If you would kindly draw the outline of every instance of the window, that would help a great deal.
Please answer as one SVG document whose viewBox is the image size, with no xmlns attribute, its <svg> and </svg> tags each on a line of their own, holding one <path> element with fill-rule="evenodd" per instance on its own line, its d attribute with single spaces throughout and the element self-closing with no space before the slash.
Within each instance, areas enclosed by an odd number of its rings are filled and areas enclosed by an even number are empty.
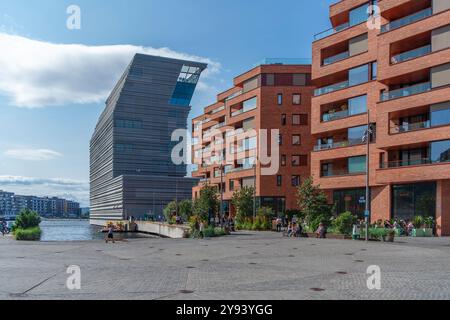
<svg viewBox="0 0 450 320">
<path fill-rule="evenodd" d="M 362 66 L 354 68 L 349 70 L 348 78 L 349 86 L 354 86 L 363 83 L 368 82 L 369 78 L 369 67 L 367 64 Z"/>
<path fill-rule="evenodd" d="M 292 158 L 292 166 L 307 166 L 307 155 L 293 155 Z"/>
<path fill-rule="evenodd" d="M 300 176 L 298 175 L 293 175 L 291 180 L 292 186 L 295 186 L 296 187 L 300 185 Z"/>
<path fill-rule="evenodd" d="M 367 95 L 362 95 L 364 96 L 360 96 L 352 98 L 348 100 L 349 106 L 349 115 L 354 115 L 363 113 L 367 112 Z"/>
<path fill-rule="evenodd" d="M 257 108 L 257 97 L 253 97 L 253 98 L 247 100 L 243 102 L 243 112 L 246 112 Z"/>
<path fill-rule="evenodd" d="M 305 74 L 293 74 L 293 85 L 296 86 L 306 86 L 307 80 L 307 75 Z"/>
<path fill-rule="evenodd" d="M 282 186 L 282 176 L 281 175 L 277 175 L 277 186 L 280 186 L 278 187 Z"/>
<path fill-rule="evenodd" d="M 115 151 L 122 153 L 128 153 L 133 151 L 133 145 L 129 144 L 118 143 L 114 145 Z"/>
<path fill-rule="evenodd" d="M 357 215 L 360 219 L 364 218 L 365 204 L 365 192 L 366 192 L 364 188 L 358 188 L 360 189 L 355 189 L 337 190 L 333 192 L 333 197 L 336 208 L 336 214 L 340 214 L 344 212 L 350 212 L 355 215 Z"/>
<path fill-rule="evenodd" d="M 141 120 L 132 120 L 116 119 L 115 122 L 115 127 L 122 128 L 123 128 L 142 129 L 143 125 Z"/>
<path fill-rule="evenodd" d="M 431 145 L 431 160 L 433 163 L 436 162 L 446 162 L 450 161 L 450 140 L 443 140 L 445 141 L 432 142 Z"/>
<path fill-rule="evenodd" d="M 395 218 L 405 220 L 412 220 L 417 215 L 436 217 L 436 182 L 431 183 L 425 183 L 401 185 L 392 185 L 392 216 Z"/>
<path fill-rule="evenodd" d="M 229 190 L 232 191 L 234 190 L 234 180 L 230 180 L 229 183 Z"/>
<path fill-rule="evenodd" d="M 266 85 L 269 86 L 274 86 L 275 84 L 275 75 L 273 74 L 268 74 L 264 75 L 266 76 Z"/>
<path fill-rule="evenodd" d="M 245 138 L 244 143 L 244 149 L 245 151 L 250 150 L 256 149 L 257 145 L 257 138 L 255 137 L 248 137 L 250 138 Z"/>
<path fill-rule="evenodd" d="M 294 114 L 292 117 L 292 124 L 295 125 L 308 125 L 308 115 L 306 114 Z"/>
<path fill-rule="evenodd" d="M 350 144 L 362 144 L 363 142 L 363 138 L 366 132 L 367 127 L 366 125 L 362 125 L 364 126 L 360 126 L 351 128 L 348 129 L 348 140 Z"/>
<path fill-rule="evenodd" d="M 292 104 L 295 105 L 300 105 L 301 103 L 301 94 L 293 94 L 292 99 Z"/>
<path fill-rule="evenodd" d="M 297 145 L 295 146 L 301 145 L 301 136 L 299 135 L 292 135 L 292 145 Z"/>
<path fill-rule="evenodd" d="M 366 156 L 360 156 L 356 157 L 352 157 L 348 158 L 348 173 L 352 174 L 353 173 L 360 173 L 365 172 L 366 168 Z"/>
<path fill-rule="evenodd" d="M 300 156 L 298 155 L 293 155 L 292 158 L 292 166 L 300 166 Z"/>
<path fill-rule="evenodd" d="M 286 155 L 281 155 L 281 166 L 286 166 Z"/>
<path fill-rule="evenodd" d="M 283 143 L 283 137 L 280 133 L 278 136 L 278 141 L 280 147 Z"/>
<path fill-rule="evenodd" d="M 349 24 L 350 26 L 354 26 L 368 20 L 369 15 L 368 14 L 368 8 L 369 4 L 365 4 L 361 6 L 354 9 L 350 11 L 349 16 Z"/>
<path fill-rule="evenodd" d="M 288 123 L 287 122 L 286 114 L 282 114 L 281 117 L 281 125 L 284 126 Z"/>
<path fill-rule="evenodd" d="M 377 78 L 377 62 L 373 62 L 372 64 L 371 62 L 371 80 L 376 80 Z"/>
<path fill-rule="evenodd" d="M 433 105 L 432 105 L 430 109 L 431 110 L 430 115 L 431 113 L 431 126 L 437 126 L 450 124 L 450 104 L 449 102 L 441 104 Z"/>
<path fill-rule="evenodd" d="M 283 94 L 278 94 L 277 97 L 277 103 L 278 105 L 282 105 L 283 103 Z"/>
</svg>

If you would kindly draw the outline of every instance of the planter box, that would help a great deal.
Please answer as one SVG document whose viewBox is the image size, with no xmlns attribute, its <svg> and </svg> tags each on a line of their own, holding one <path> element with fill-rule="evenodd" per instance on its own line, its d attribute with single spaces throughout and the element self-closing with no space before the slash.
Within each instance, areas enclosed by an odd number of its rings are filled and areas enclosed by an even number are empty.
<svg viewBox="0 0 450 320">
<path fill-rule="evenodd" d="M 433 229 L 429 228 L 421 228 L 419 229 L 413 229 L 412 232 L 412 236 L 415 237 L 432 237 L 433 235 Z"/>
</svg>

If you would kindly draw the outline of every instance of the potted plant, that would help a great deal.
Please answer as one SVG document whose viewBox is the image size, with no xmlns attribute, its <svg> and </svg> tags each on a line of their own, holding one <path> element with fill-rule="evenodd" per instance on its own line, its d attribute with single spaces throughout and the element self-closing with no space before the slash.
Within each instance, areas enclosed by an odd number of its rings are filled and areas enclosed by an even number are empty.
<svg viewBox="0 0 450 320">
<path fill-rule="evenodd" d="M 429 217 L 425 218 L 419 215 L 414 217 L 413 223 L 415 228 L 412 231 L 412 236 L 415 237 L 432 237 L 433 233 L 434 218 L 433 217 Z"/>
<path fill-rule="evenodd" d="M 389 242 L 394 242 L 394 240 L 396 232 L 394 229 L 386 229 L 385 238 L 384 236 L 384 241 Z"/>
</svg>

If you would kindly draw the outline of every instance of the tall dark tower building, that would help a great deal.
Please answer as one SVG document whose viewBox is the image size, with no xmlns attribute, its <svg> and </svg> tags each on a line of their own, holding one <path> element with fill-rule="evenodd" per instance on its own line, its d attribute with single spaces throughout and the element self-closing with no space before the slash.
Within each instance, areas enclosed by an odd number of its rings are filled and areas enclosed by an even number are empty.
<svg viewBox="0 0 450 320">
<path fill-rule="evenodd" d="M 106 101 L 106 106 L 99 119 L 90 143 L 90 197 L 91 205 L 90 218 L 92 224 L 104 224 L 105 221 L 127 219 L 132 216 L 141 217 L 146 214 L 155 215 L 161 214 L 166 204 L 175 199 L 191 199 L 192 188 L 198 179 L 186 178 L 186 165 L 176 165 L 172 162 L 171 155 L 173 146 L 179 142 L 171 142 L 172 132 L 177 129 L 186 129 L 191 100 L 201 73 L 207 66 L 201 63 L 140 54 L 136 54 L 132 61 Z"/>
</svg>

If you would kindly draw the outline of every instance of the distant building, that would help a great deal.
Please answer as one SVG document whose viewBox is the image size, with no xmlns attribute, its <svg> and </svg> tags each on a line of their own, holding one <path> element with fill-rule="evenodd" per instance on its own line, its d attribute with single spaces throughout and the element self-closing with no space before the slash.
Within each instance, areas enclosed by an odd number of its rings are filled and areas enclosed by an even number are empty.
<svg viewBox="0 0 450 320">
<path fill-rule="evenodd" d="M 48 197 L 41 197 L 17 195 L 11 192 L 5 192 L 0 190 L 0 217 L 13 216 L 17 215 L 24 209 L 29 209 L 38 213 L 39 215 L 47 217 L 72 217 L 81 215 L 79 203 L 73 201 L 55 197 L 50 198 Z"/>
<path fill-rule="evenodd" d="M 103 224 L 107 221 L 161 214 L 165 206 L 174 199 L 191 199 L 191 189 L 198 179 L 186 178 L 186 165 L 177 165 L 172 162 L 171 150 L 178 142 L 171 142 L 172 132 L 177 129 L 187 129 L 187 118 L 190 111 L 190 103 L 200 75 L 207 66 L 202 63 L 138 54 L 137 53 L 107 100 L 105 109 L 99 119 L 91 140 L 90 151 L 90 196 L 91 204 L 90 218 L 92 224 Z"/>
</svg>

